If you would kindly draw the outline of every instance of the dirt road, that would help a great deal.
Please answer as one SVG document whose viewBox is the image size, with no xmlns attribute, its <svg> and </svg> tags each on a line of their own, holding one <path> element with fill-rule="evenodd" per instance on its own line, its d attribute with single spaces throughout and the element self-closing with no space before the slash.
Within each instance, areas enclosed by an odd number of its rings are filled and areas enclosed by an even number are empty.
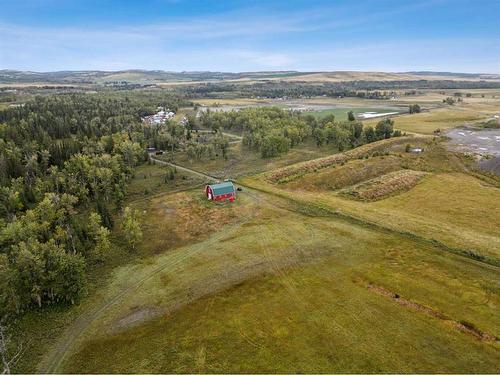
<svg viewBox="0 0 500 375">
<path fill-rule="evenodd" d="M 196 171 L 192 169 L 181 166 L 174 163 L 169 162 L 161 160 L 156 158 L 152 155 L 150 155 L 151 160 L 158 164 L 170 166 L 182 171 L 190 173 L 207 180 L 207 181 L 212 182 L 216 182 L 221 181 L 215 177 L 209 175 L 202 172 Z"/>
</svg>

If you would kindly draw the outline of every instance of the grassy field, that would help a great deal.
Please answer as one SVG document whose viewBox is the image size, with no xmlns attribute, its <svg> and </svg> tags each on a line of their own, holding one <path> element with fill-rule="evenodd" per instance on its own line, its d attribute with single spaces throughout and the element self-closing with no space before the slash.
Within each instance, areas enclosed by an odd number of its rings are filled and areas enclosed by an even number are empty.
<svg viewBox="0 0 500 375">
<path fill-rule="evenodd" d="M 313 159 L 336 152 L 337 150 L 331 146 L 327 145 L 318 148 L 312 141 L 308 141 L 293 148 L 286 154 L 273 158 L 267 159 L 263 159 L 260 154 L 242 147 L 241 143 L 232 144 L 229 149 L 227 161 L 220 157 L 212 159 L 194 160 L 189 160 L 185 152 L 179 152 L 174 155 L 173 161 L 178 164 L 199 171 L 203 172 L 222 179 L 229 178 L 236 178 L 240 176 L 254 174 L 280 167 L 292 163 Z"/>
<path fill-rule="evenodd" d="M 133 200 L 168 191 L 183 190 L 181 189 L 191 188 L 204 182 L 192 174 L 189 174 L 172 168 L 155 164 L 148 164 L 146 163 L 136 168 L 134 175 L 127 187 L 127 192 L 128 200 L 133 201 Z M 171 170 L 175 173 L 172 177 L 170 174 Z"/>
<path fill-rule="evenodd" d="M 254 105 L 260 103 L 266 103 L 266 101 L 262 100 L 246 98 L 233 98 L 235 99 L 227 98 L 221 98 L 219 99 L 194 99 L 193 102 L 202 105 L 206 106 L 229 105 Z"/>
<path fill-rule="evenodd" d="M 448 90 L 443 93 L 434 91 L 428 91 L 423 94 L 400 99 L 412 103 L 417 103 L 430 110 L 416 114 L 408 115 L 393 116 L 395 121 L 395 127 L 403 131 L 424 134 L 431 134 L 438 129 L 445 130 L 460 126 L 467 125 L 476 124 L 489 118 L 498 113 L 500 109 L 500 90 L 462 90 L 463 98 L 463 102 L 451 106 L 442 104 L 441 101 L 447 97 L 452 97 L 457 90 Z M 363 121 L 365 125 L 375 126 L 379 120 L 377 119 Z M 466 93 L 470 93 L 472 97 L 465 97 Z"/>
<path fill-rule="evenodd" d="M 432 134 L 435 130 L 439 129 L 442 131 L 459 126 L 472 123 L 484 119 L 484 115 L 473 110 L 465 110 L 451 107 L 447 108 L 436 109 L 429 112 L 425 112 L 409 115 L 405 115 L 394 117 L 395 127 L 400 130 L 408 132 L 426 134 Z M 362 122 L 367 126 L 375 126 L 380 119 L 373 119 Z"/>
<path fill-rule="evenodd" d="M 108 298 L 126 288 L 132 289 L 89 324 L 62 366 L 65 372 L 302 372 L 483 371 L 493 371 L 498 364 L 498 343 L 476 337 L 473 331 L 461 331 L 461 323 L 492 336 L 498 336 L 498 272 L 437 249 L 430 245 L 393 233 L 385 233 L 330 217 L 317 217 L 301 214 L 298 208 L 277 198 L 250 191 L 241 193 L 235 206 L 205 206 L 195 191 L 184 199 L 187 203 L 206 207 L 209 216 L 223 210 L 236 209 L 239 218 L 227 223 L 206 240 L 119 268 L 115 271 L 106 291 Z M 414 304 L 404 305 L 373 291 L 373 286 L 392 291 Z M 151 222 L 159 233 L 158 213 L 154 213 Z M 428 315 L 421 305 L 441 314 Z M 133 287 L 146 277 L 139 287 Z"/>
<path fill-rule="evenodd" d="M 500 194 L 498 177 L 491 180 L 478 179 L 466 173 L 473 167 L 467 159 L 460 158 L 447 152 L 440 143 L 431 142 L 426 145 L 426 151 L 421 155 L 405 154 L 397 144 L 388 147 L 389 155 L 382 157 L 370 158 L 365 167 L 373 171 L 369 174 L 349 174 L 349 169 L 354 169 L 362 162 L 338 157 L 319 159 L 274 171 L 258 178 L 245 178 L 245 183 L 306 202 L 313 203 L 358 219 L 362 221 L 376 224 L 400 232 L 408 232 L 430 240 L 437 240 L 451 247 L 461 249 L 465 252 L 470 250 L 491 258 L 497 263 L 500 259 L 500 241 L 497 224 L 500 220 Z M 401 169 L 411 169 L 430 173 L 423 180 L 408 192 L 374 202 L 355 202 L 342 196 L 336 189 L 345 188 L 378 176 Z M 354 162 L 354 168 L 348 167 Z M 301 189 L 302 183 L 306 188 Z"/>
<path fill-rule="evenodd" d="M 39 368 L 69 372 L 457 372 L 495 372 L 499 365 L 500 281 L 498 267 L 447 251 L 435 239 L 451 246 L 470 246 L 496 258 L 500 243 L 495 224 L 499 221 L 498 188 L 466 173 L 468 162 L 447 153 L 440 143 L 423 137 L 412 140 L 426 149 L 423 155 L 404 154 L 405 139 L 386 142 L 389 153 L 327 166 L 284 183 L 270 183 L 266 180 L 276 172 L 270 171 L 255 177 L 245 177 L 242 182 L 256 186 L 258 191 L 244 187 L 234 204 L 212 204 L 206 201 L 200 189 L 153 195 L 132 200 L 129 204 L 146 213 L 143 219 L 145 240 L 137 251 L 139 256 L 113 268 L 97 294 L 82 305 L 78 319 L 53 343 L 52 352 L 68 341 L 61 355 L 46 355 Z M 342 189 L 398 171 L 425 170 L 427 174 L 419 183 L 375 202 L 360 202 L 343 198 L 339 193 Z M 150 166 L 142 166 L 131 185 L 145 183 L 140 177 Z M 355 173 L 362 165 L 372 174 Z M 370 150 L 382 150 L 379 145 L 370 145 Z M 114 236 L 121 237 L 118 225 Z"/>
</svg>

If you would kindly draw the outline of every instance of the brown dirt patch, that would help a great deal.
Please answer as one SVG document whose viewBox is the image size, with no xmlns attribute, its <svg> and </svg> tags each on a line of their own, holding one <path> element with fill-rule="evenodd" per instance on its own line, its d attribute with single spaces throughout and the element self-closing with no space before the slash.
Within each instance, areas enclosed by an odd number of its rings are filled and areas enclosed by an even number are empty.
<svg viewBox="0 0 500 375">
<path fill-rule="evenodd" d="M 129 328 L 132 326 L 137 325 L 145 321 L 152 319 L 160 314 L 160 310 L 156 308 L 152 307 L 143 307 L 141 308 L 133 309 L 130 313 L 120 319 L 116 322 L 115 329 L 122 329 Z"/>
<path fill-rule="evenodd" d="M 492 342 L 496 342 L 500 341 L 497 337 L 487 332 L 482 331 L 469 322 L 455 320 L 447 316 L 443 313 L 437 310 L 419 303 L 410 300 L 381 286 L 370 283 L 369 282 L 366 286 L 369 290 L 380 295 L 391 299 L 400 305 L 415 311 L 421 312 L 438 319 L 450 326 L 481 341 Z"/>
</svg>

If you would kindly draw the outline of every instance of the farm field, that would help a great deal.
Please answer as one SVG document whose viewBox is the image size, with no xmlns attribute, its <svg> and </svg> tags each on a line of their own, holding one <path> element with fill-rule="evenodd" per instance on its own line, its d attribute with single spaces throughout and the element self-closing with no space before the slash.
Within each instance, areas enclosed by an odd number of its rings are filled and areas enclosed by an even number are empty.
<svg viewBox="0 0 500 375">
<path fill-rule="evenodd" d="M 425 134 L 431 134 L 438 129 L 445 131 L 460 126 L 477 124 L 491 117 L 500 111 L 500 92 L 497 90 L 469 90 L 472 96 L 463 98 L 463 102 L 452 106 L 444 105 L 440 102 L 447 97 L 453 97 L 453 91 L 440 92 L 428 91 L 423 94 L 412 97 L 410 103 L 415 103 L 420 104 L 423 108 L 428 110 L 420 113 L 391 116 L 395 121 L 395 127 L 405 132 Z M 365 125 L 375 126 L 379 119 L 364 120 Z M 409 98 L 402 97 L 401 100 L 409 100 Z"/>
<path fill-rule="evenodd" d="M 99 292 L 78 306 L 78 315 L 56 314 L 67 328 L 42 342 L 51 348 L 40 360 L 38 370 L 74 372 L 185 372 L 343 372 L 392 371 L 491 372 L 498 368 L 499 270 L 488 261 L 500 258 L 497 227 L 500 198 L 495 180 L 484 181 L 466 173 L 467 161 L 448 153 L 441 145 L 425 137 L 386 141 L 389 153 L 360 159 L 355 157 L 343 163 L 303 174 L 284 183 L 269 183 L 266 178 L 280 172 L 280 167 L 256 176 L 242 177 L 243 188 L 234 204 L 215 205 L 206 201 L 200 187 L 178 192 L 175 182 L 143 196 L 142 190 L 149 178 L 154 187 L 166 169 L 151 165 L 140 166 L 130 184 L 127 204 L 147 214 L 143 215 L 144 239 L 135 256 L 115 265 L 100 282 Z M 426 171 L 421 181 L 375 202 L 360 202 L 344 197 L 341 190 L 406 169 Z M 443 246 L 473 249 L 488 257 L 487 262 L 447 250 Z M 404 154 L 404 143 L 426 147 L 423 155 Z M 118 241 L 122 236 L 120 226 L 113 232 Z M 363 146 L 371 150 L 381 150 L 378 144 Z M 355 155 L 363 155 L 363 147 Z"/>
<path fill-rule="evenodd" d="M 199 206 L 213 216 L 229 209 L 238 212 L 237 221 L 230 220 L 205 240 L 115 269 L 106 290 L 109 297 L 129 286 L 133 290 L 103 312 L 84 330 L 61 366 L 65 372 L 190 372 L 307 371 L 392 371 L 403 368 L 407 371 L 430 371 L 444 352 L 448 360 L 440 362 L 440 371 L 456 371 L 472 369 L 493 369 L 497 363 L 498 344 L 462 331 L 459 321 L 498 337 L 495 309 L 497 296 L 494 291 L 499 287 L 497 274 L 480 264 L 470 264 L 457 256 L 405 237 L 355 225 L 340 219 L 303 214 L 294 204 L 257 192 L 248 190 L 240 194 L 236 206 L 210 206 L 200 200 L 198 191 L 191 192 L 184 200 L 188 205 Z M 380 294 L 377 290 L 387 290 L 444 314 L 446 319 L 430 315 Z M 151 214 L 150 229 L 159 235 L 162 224 L 158 219 L 166 213 L 159 202 L 169 198 L 154 198 L 150 205 L 158 208 Z M 465 310 L 456 301 L 482 301 L 485 297 L 489 303 L 472 304 Z M 453 292 L 442 294 L 443 285 L 453 286 Z M 163 350 L 150 352 L 151 344 Z M 482 285 L 489 285 L 493 294 L 483 289 Z M 133 286 L 144 277 L 139 288 Z M 396 317 L 388 322 L 386 316 Z"/>
<path fill-rule="evenodd" d="M 439 129 L 442 131 L 466 124 L 470 124 L 484 119 L 485 115 L 474 110 L 450 108 L 442 108 L 440 109 L 436 109 L 429 112 L 424 112 L 416 114 L 398 116 L 394 117 L 395 123 L 395 127 L 400 130 L 413 133 L 432 134 L 435 130 Z M 373 119 L 364 121 L 365 126 L 375 126 L 380 119 Z"/>
<path fill-rule="evenodd" d="M 267 101 L 263 100 L 244 98 L 222 98 L 218 99 L 196 99 L 192 102 L 202 105 L 206 106 L 229 105 L 253 105 L 261 103 L 267 103 Z"/>
</svg>

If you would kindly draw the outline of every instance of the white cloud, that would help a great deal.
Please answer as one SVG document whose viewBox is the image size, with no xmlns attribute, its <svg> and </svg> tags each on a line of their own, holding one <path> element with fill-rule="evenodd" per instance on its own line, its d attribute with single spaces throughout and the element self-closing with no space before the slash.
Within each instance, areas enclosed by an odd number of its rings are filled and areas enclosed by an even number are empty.
<svg viewBox="0 0 500 375">
<path fill-rule="evenodd" d="M 297 12 L 291 11 L 271 13 L 256 9 L 196 18 L 177 19 L 173 22 L 127 26 L 121 25 L 93 27 L 35 27 L 0 23 L 0 68 L 10 68 L 27 70 L 45 70 L 92 69 L 109 70 L 134 68 L 176 70 L 208 70 L 231 71 L 266 70 L 425 70 L 429 69 L 440 70 L 500 72 L 500 56 L 498 39 L 460 39 L 398 40 L 398 34 L 393 35 L 390 42 L 374 40 L 369 29 L 378 20 L 388 19 L 402 13 L 420 11 L 444 0 L 432 0 L 415 4 L 404 3 L 388 11 L 370 11 L 377 7 L 377 2 L 366 2 L 353 8 L 349 5 L 320 8 Z M 352 37 L 347 44 L 337 33 L 346 29 L 364 36 L 357 44 Z M 361 7 L 365 12 L 356 13 L 348 12 Z M 318 31 L 324 35 L 317 39 Z"/>
</svg>

